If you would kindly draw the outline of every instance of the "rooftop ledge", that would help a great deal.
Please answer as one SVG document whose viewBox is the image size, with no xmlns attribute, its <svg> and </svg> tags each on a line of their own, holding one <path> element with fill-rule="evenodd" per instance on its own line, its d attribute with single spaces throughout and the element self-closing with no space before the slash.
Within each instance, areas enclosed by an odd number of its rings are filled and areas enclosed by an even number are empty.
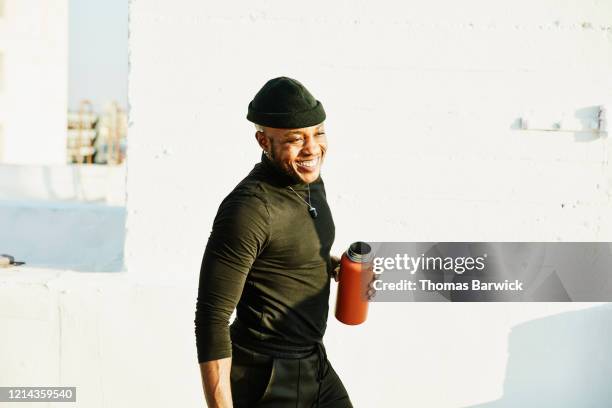
<svg viewBox="0 0 612 408">
<path fill-rule="evenodd" d="M 18 266 L 11 266 L 4 268 L 0 268 L 0 286 L 4 287 L 43 286 L 52 289 L 65 289 L 72 286 L 79 287 L 102 288 L 108 285 L 115 286 L 119 281 L 127 284 L 129 280 L 127 272 L 87 272 L 64 269 L 43 268 L 24 265 Z"/>
<path fill-rule="evenodd" d="M 78 271 L 66 269 L 36 267 L 24 265 L 0 268 L 0 288 L 10 288 L 45 287 L 50 290 L 63 292 L 71 289 L 78 290 L 95 290 L 102 291 L 106 289 L 114 291 L 121 290 L 128 290 L 141 287 L 153 287 L 174 288 L 182 290 L 188 289 L 191 293 L 197 286 L 197 280 L 179 281 L 159 278 L 126 271 L 112 272 Z"/>
</svg>

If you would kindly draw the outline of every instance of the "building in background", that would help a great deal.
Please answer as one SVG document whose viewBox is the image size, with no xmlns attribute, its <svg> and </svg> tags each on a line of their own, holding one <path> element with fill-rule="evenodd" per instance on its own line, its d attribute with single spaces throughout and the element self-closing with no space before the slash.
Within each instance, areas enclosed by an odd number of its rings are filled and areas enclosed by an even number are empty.
<svg viewBox="0 0 612 408">
<path fill-rule="evenodd" d="M 68 124 L 67 157 L 68 163 L 87 164 L 101 164 L 118 165 L 124 162 L 126 150 L 127 115 L 117 102 L 108 103 L 100 115 L 95 111 L 91 102 L 83 99 L 79 111 L 69 111 L 68 116 Z"/>
<path fill-rule="evenodd" d="M 68 65 L 68 0 L 0 0 L 0 163 L 36 164 L 66 164 L 66 140 Z"/>
<path fill-rule="evenodd" d="M 101 164 L 118 165 L 123 163 L 125 159 L 127 146 L 127 139 L 126 141 L 128 123 L 127 118 L 127 113 L 121 108 L 117 102 L 114 101 L 107 104 L 100 118 L 97 129 L 97 136 L 94 142 L 94 162 Z"/>
</svg>

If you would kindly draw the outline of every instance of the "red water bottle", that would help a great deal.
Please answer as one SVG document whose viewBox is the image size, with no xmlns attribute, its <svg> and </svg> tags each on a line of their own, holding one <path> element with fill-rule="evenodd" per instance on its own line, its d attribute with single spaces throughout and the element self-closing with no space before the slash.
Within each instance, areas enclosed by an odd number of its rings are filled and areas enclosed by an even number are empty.
<svg viewBox="0 0 612 408">
<path fill-rule="evenodd" d="M 338 288 L 335 313 L 336 318 L 341 322 L 350 325 L 357 325 L 362 323 L 367 319 L 368 305 L 368 293 L 373 276 L 372 266 L 370 260 L 371 246 L 364 242 L 354 242 L 341 257 L 340 267 L 338 275 Z"/>
</svg>

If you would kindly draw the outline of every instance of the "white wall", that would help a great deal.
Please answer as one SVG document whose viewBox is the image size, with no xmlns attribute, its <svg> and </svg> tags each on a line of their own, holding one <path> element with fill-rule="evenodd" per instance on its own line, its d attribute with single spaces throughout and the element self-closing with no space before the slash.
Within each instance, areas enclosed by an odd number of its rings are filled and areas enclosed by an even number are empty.
<svg viewBox="0 0 612 408">
<path fill-rule="evenodd" d="M 337 230 L 335 253 L 340 253 L 353 240 L 448 241 L 610 241 L 612 237 L 610 151 L 609 140 L 581 135 L 510 131 L 515 119 L 523 113 L 572 112 L 609 101 L 612 87 L 612 3 L 593 0 L 493 2 L 489 1 L 379 2 L 237 2 L 215 3 L 186 0 L 171 2 L 131 1 L 130 139 L 128 156 L 126 274 L 105 275 L 26 270 L 2 273 L 0 280 L 0 322 L 10 335 L 0 337 L 0 349 L 15 351 L 0 362 L 0 384 L 62 383 L 81 387 L 80 407 L 203 406 L 193 333 L 193 315 L 201 257 L 218 204 L 259 158 L 251 124 L 244 119 L 248 102 L 268 78 L 285 74 L 299 79 L 325 104 L 330 148 L 324 176 Z M 511 406 L 518 384 L 514 372 L 538 373 L 538 382 L 551 377 L 561 397 L 573 393 L 598 406 L 602 393 L 579 393 L 586 358 L 595 366 L 609 364 L 608 354 L 588 355 L 609 331 L 598 319 L 588 319 L 600 310 L 587 303 L 373 304 L 368 323 L 359 327 L 343 327 L 331 317 L 326 338 L 329 356 L 357 407 L 463 407 L 498 400 Z M 567 329 L 552 331 L 551 319 Z M 582 327 L 576 321 L 596 322 Z"/>
<path fill-rule="evenodd" d="M 68 0 L 4 0 L 4 15 L 0 17 L 0 51 L 3 55 L 4 71 L 3 82 L 0 86 L 0 123 L 3 135 L 0 162 L 28 164 L 57 164 L 66 162 L 66 140 L 68 41 Z"/>
<path fill-rule="evenodd" d="M 195 279 L 191 270 L 178 276 L 171 270 L 172 258 L 155 268 L 139 248 L 163 247 L 195 266 L 220 200 L 259 158 L 252 125 L 244 119 L 248 102 L 267 79 L 280 75 L 294 76 L 304 82 L 324 104 L 328 114 L 329 157 L 324 170 L 338 231 L 336 251 L 356 239 L 424 241 L 467 240 L 610 240 L 612 231 L 608 208 L 611 186 L 608 139 L 579 141 L 570 133 L 534 133 L 509 130 L 515 119 L 527 111 L 577 110 L 612 99 L 612 55 L 610 24 L 612 2 L 514 1 L 511 6 L 489 1 L 449 2 L 349 2 L 288 4 L 268 1 L 257 7 L 247 3 L 217 5 L 185 0 L 171 7 L 134 1 L 131 6 L 131 118 L 128 179 L 129 206 L 140 211 L 127 222 L 134 232 L 128 239 L 128 264 L 137 272 L 190 281 Z M 142 226 L 170 207 L 179 211 L 191 228 L 171 217 L 157 220 L 153 233 Z M 157 200 L 157 206 L 144 205 L 159 194 L 161 185 L 167 197 L 182 197 L 178 200 Z M 157 181 L 146 186 L 140 181 L 145 177 Z"/>
<path fill-rule="evenodd" d="M 128 231 L 126 253 L 128 270 L 144 279 L 184 282 L 195 287 L 202 252 L 219 202 L 259 158 L 251 124 L 244 119 L 248 102 L 267 79 L 284 74 L 300 79 L 324 104 L 328 114 L 327 131 L 330 147 L 324 175 L 337 229 L 336 254 L 356 239 L 394 241 L 555 241 L 608 240 L 612 239 L 610 147 L 605 137 L 584 141 L 584 135 L 523 132 L 510 130 L 518 116 L 560 115 L 608 102 L 612 96 L 612 3 L 593 1 L 492 2 L 488 1 L 383 2 L 227 3 L 223 5 L 186 0 L 170 5 L 131 2 L 131 120 L 128 173 Z M 370 323 L 360 328 L 341 327 L 332 318 L 326 338 L 332 357 L 358 407 L 390 406 L 455 407 L 499 399 L 504 383 L 509 331 L 513 325 L 547 314 L 584 305 L 482 305 L 374 304 Z M 150 204 L 161 189 L 169 199 Z M 164 258 L 143 256 L 151 250 L 164 252 Z M 143 177 L 156 179 L 155 185 L 143 185 Z M 161 215 L 176 210 L 172 218 Z"/>
</svg>

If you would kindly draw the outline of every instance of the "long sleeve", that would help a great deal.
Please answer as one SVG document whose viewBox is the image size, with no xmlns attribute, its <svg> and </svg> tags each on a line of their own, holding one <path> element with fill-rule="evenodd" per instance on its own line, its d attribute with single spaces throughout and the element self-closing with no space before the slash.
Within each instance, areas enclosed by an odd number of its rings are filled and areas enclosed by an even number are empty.
<svg viewBox="0 0 612 408">
<path fill-rule="evenodd" d="M 199 363 L 231 356 L 231 342 L 229 332 L 229 319 L 239 300 L 248 274 L 254 261 L 265 247 L 269 238 L 269 227 L 270 217 L 264 201 L 253 193 L 233 191 L 222 203 L 215 218 L 212 231 L 205 249 L 201 266 L 195 317 L 195 326 L 196 344 Z"/>
</svg>

